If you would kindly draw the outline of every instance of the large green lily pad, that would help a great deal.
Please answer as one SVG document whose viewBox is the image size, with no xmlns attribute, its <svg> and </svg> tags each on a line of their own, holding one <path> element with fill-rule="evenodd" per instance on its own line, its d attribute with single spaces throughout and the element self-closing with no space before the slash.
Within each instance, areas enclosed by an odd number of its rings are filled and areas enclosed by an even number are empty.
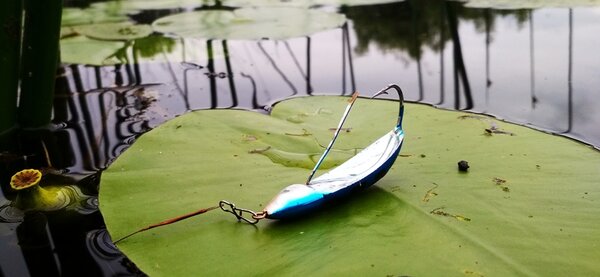
<svg viewBox="0 0 600 277">
<path fill-rule="evenodd" d="M 410 276 L 494 276 L 532 275 L 549 276 L 589 276 L 600 272 L 598 240 L 600 231 L 600 152 L 571 140 L 482 116 L 435 109 L 426 105 L 407 104 L 404 125 L 406 135 L 403 150 L 389 173 L 374 186 L 340 204 L 293 222 L 261 221 L 256 227 L 238 222 L 230 215 L 217 210 L 197 217 L 137 234 L 119 243 L 118 247 L 144 271 L 152 276 L 238 275 L 289 276 L 315 275 Z M 248 111 L 232 110 L 197 111 L 175 118 L 144 135 L 103 173 L 100 189 L 100 208 L 112 238 L 116 239 L 147 225 L 216 204 L 221 199 L 231 200 L 241 207 L 259 210 L 281 189 L 289 184 L 303 182 L 310 172 L 306 167 L 328 142 L 346 104 L 346 97 L 299 97 L 278 103 L 270 116 Z M 351 130 L 341 134 L 327 166 L 332 167 L 392 128 L 397 110 L 397 102 L 359 99 L 345 125 Z M 457 172 L 458 160 L 467 160 L 471 166 L 468 173 Z"/>
<path fill-rule="evenodd" d="M 261 39 L 265 38 L 276 39 L 283 39 L 309 35 L 313 33 L 335 28 L 341 26 L 346 20 L 343 14 L 326 12 L 318 10 L 288 7 L 259 7 L 255 8 L 242 8 L 231 11 L 225 10 L 204 10 L 177 14 L 164 17 L 157 20 L 152 24 L 154 30 L 158 32 L 177 35 L 183 37 L 197 37 L 209 39 Z"/>
</svg>

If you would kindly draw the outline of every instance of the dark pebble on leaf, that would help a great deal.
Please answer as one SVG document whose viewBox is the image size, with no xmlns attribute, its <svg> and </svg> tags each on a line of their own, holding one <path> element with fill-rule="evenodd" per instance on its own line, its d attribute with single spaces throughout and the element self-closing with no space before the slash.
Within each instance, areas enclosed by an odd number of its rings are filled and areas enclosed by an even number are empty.
<svg viewBox="0 0 600 277">
<path fill-rule="evenodd" d="M 458 162 L 458 170 L 462 172 L 467 172 L 469 167 L 468 162 L 464 160 L 462 160 Z"/>
</svg>

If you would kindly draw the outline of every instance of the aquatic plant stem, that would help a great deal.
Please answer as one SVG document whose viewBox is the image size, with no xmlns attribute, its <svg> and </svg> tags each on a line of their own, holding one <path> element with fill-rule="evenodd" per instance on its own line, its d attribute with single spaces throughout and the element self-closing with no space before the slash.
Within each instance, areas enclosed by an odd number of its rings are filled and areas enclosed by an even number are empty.
<svg viewBox="0 0 600 277">
<path fill-rule="evenodd" d="M 21 66 L 21 92 L 18 113 L 18 121 L 23 128 L 32 128 L 41 127 L 50 123 L 52 112 L 55 76 L 58 63 L 59 42 L 62 7 L 62 0 L 24 0 L 24 6 L 25 10 L 23 30 L 23 40 Z"/>
<path fill-rule="evenodd" d="M 198 210 L 194 212 L 179 216 L 174 218 L 168 219 L 158 223 L 147 226 L 129 234 L 113 242 L 116 244 L 138 233 L 142 232 L 158 227 L 171 224 L 191 217 L 208 212 L 209 211 L 219 208 L 218 206 L 214 206 L 212 207 L 206 208 Z"/>
<path fill-rule="evenodd" d="M 0 30 L 0 135 L 14 127 L 16 123 L 17 105 L 18 78 L 20 54 L 21 36 L 22 1 L 0 1 Z"/>
</svg>

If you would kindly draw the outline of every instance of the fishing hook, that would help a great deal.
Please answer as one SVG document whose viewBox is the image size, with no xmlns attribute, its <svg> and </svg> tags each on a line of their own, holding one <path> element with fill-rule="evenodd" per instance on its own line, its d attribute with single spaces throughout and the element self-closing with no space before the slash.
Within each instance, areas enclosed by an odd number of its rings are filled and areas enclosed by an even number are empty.
<svg viewBox="0 0 600 277">
<path fill-rule="evenodd" d="M 399 115 L 397 123 L 397 127 L 401 127 L 404 111 L 404 97 L 402 89 L 397 85 L 395 84 L 390 84 L 385 88 L 381 90 L 372 96 L 371 99 L 375 98 L 380 95 L 384 94 L 388 94 L 387 90 L 391 89 L 395 89 L 398 94 L 399 98 Z"/>
</svg>

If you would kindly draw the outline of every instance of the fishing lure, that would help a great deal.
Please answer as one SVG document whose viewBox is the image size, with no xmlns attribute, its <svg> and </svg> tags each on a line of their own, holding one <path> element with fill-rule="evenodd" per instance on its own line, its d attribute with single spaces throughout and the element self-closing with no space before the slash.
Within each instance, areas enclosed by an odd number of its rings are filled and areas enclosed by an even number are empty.
<svg viewBox="0 0 600 277">
<path fill-rule="evenodd" d="M 224 200 L 220 201 L 219 206 L 211 207 L 145 227 L 114 242 L 116 243 L 139 232 L 172 223 L 219 208 L 234 215 L 240 221 L 255 224 L 262 219 L 287 219 L 303 215 L 320 208 L 325 204 L 345 197 L 357 191 L 362 190 L 374 184 L 386 174 L 396 160 L 404 140 L 404 132 L 402 128 L 402 122 L 404 111 L 404 99 L 402 90 L 398 85 L 392 84 L 370 97 L 374 98 L 382 94 L 387 94 L 388 90 L 393 89 L 399 94 L 399 110 L 397 123 L 393 129 L 338 167 L 318 177 L 313 179 L 316 172 L 334 144 L 351 109 L 358 95 L 356 92 L 350 100 L 334 134 L 333 138 L 315 165 L 308 178 L 304 184 L 291 184 L 278 193 L 262 211 L 258 212 L 246 209 L 238 208 L 234 204 Z"/>
</svg>

